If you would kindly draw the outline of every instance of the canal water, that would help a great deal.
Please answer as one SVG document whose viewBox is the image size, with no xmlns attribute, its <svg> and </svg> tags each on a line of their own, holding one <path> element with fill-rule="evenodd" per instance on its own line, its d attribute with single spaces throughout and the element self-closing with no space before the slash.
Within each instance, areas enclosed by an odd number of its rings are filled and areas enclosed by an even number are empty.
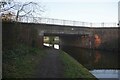
<svg viewBox="0 0 120 80">
<path fill-rule="evenodd" d="M 117 52 L 110 52 L 106 51 L 92 50 L 86 49 L 75 47 L 77 48 L 73 47 L 71 47 L 65 46 L 67 47 L 63 47 L 63 50 L 73 57 L 81 64 L 88 69 L 90 73 L 91 73 L 100 80 L 107 80 L 105 79 L 110 80 L 120 80 L 120 68 L 118 62 L 118 56 L 119 56 Z"/>
<path fill-rule="evenodd" d="M 91 73 L 100 80 L 120 80 L 120 69 L 119 65 L 120 66 L 118 62 L 118 56 L 119 56 L 117 52 L 111 52 L 105 51 L 93 50 L 85 49 L 76 47 L 72 47 L 66 46 L 61 49 L 63 50 L 73 57 L 74 58 L 81 64 L 88 69 L 90 73 Z M 59 45 L 55 44 L 54 47 L 55 49 L 59 49 Z M 43 45 L 47 46 L 51 46 L 52 45 L 46 44 Z"/>
</svg>

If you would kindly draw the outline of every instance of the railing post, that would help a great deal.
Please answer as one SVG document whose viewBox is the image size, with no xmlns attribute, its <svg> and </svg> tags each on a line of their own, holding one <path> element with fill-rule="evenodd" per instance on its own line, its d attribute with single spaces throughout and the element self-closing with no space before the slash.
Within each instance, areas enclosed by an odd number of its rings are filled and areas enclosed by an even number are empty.
<svg viewBox="0 0 120 80">
<path fill-rule="evenodd" d="M 46 18 L 46 24 L 49 24 L 49 19 Z"/>
<path fill-rule="evenodd" d="M 73 26 L 75 26 L 75 21 L 73 21 Z"/>
<path fill-rule="evenodd" d="M 38 24 L 39 22 L 42 23 L 42 18 L 40 17 L 39 16 L 38 21 L 39 19 Z"/>
<path fill-rule="evenodd" d="M 113 27 L 117 27 L 117 24 L 115 22 Z"/>
<path fill-rule="evenodd" d="M 105 22 L 101 23 L 101 27 L 104 27 L 104 23 Z"/>
<path fill-rule="evenodd" d="M 63 25 L 65 25 L 65 20 L 63 20 Z"/>
<path fill-rule="evenodd" d="M 52 19 L 52 23 L 54 24 L 54 19 Z"/>
<path fill-rule="evenodd" d="M 82 22 L 82 26 L 84 26 L 85 22 Z"/>
<path fill-rule="evenodd" d="M 90 27 L 92 27 L 92 23 L 90 23 Z"/>
<path fill-rule="evenodd" d="M 26 20 L 28 24 L 28 17 L 26 15 Z M 23 18 L 25 18 L 24 16 Z"/>
</svg>

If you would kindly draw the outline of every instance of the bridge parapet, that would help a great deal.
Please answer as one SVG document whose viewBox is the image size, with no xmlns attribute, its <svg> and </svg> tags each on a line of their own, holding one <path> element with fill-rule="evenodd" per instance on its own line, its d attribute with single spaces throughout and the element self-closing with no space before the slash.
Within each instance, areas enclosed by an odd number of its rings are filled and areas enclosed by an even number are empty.
<svg viewBox="0 0 120 80">
<path fill-rule="evenodd" d="M 78 21 L 66 20 L 58 19 L 50 18 L 36 17 L 23 16 L 18 18 L 18 22 L 22 22 L 31 23 L 38 23 L 49 24 L 62 25 L 68 26 L 81 27 L 81 26 L 88 27 L 118 27 L 117 23 L 103 23 L 105 22 L 101 23 L 96 23 L 84 22 Z"/>
</svg>

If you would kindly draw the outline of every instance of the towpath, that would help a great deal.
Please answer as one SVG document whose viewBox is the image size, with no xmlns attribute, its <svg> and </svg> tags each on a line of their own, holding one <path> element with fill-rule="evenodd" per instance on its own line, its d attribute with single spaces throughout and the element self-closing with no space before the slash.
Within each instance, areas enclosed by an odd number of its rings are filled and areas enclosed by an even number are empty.
<svg viewBox="0 0 120 80">
<path fill-rule="evenodd" d="M 59 54 L 60 54 L 59 50 L 57 50 L 50 48 L 51 49 L 46 49 L 47 56 L 44 58 L 43 58 L 42 62 L 41 60 L 37 67 L 36 70 L 37 68 L 36 73 L 34 76 L 36 78 L 62 78 L 63 77 L 63 73 L 64 73 L 63 71 L 64 67 L 63 69 L 63 64 L 61 60 L 60 59 Z"/>
</svg>

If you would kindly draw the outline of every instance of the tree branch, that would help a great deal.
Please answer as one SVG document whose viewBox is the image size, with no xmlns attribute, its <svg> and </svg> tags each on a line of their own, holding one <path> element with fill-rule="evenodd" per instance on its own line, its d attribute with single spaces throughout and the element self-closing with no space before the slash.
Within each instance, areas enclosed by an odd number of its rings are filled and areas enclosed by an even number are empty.
<svg viewBox="0 0 120 80">
<path fill-rule="evenodd" d="M 19 16 L 22 17 L 30 13 L 31 11 L 30 9 L 30 11 L 26 13 L 25 11 L 24 11 L 26 14 Z"/>
<path fill-rule="evenodd" d="M 34 2 L 28 2 L 30 3 L 23 4 L 20 10 L 18 11 L 22 11 L 25 5 L 26 6 L 30 4 Z"/>
<path fill-rule="evenodd" d="M 30 2 L 26 4 L 23 4 L 21 8 L 17 11 L 16 20 L 17 22 L 19 14 L 23 9 L 25 5 L 26 6 L 34 2 Z"/>
<path fill-rule="evenodd" d="M 0 12 L 4 12 L 9 10 L 14 7 L 16 6 L 14 5 L 10 7 L 9 8 L 0 10 Z"/>
<path fill-rule="evenodd" d="M 41 12 L 43 12 L 45 11 L 40 9 Z M 36 5 L 39 7 L 42 7 L 38 5 Z"/>
</svg>

